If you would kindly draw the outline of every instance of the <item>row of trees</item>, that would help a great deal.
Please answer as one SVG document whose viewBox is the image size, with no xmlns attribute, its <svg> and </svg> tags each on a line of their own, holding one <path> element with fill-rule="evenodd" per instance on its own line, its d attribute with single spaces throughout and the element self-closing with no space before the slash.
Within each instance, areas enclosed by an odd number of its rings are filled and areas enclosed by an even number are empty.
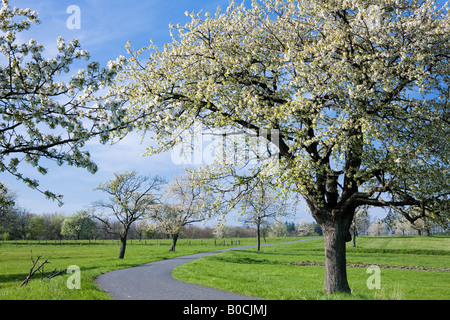
<svg viewBox="0 0 450 320">
<path fill-rule="evenodd" d="M 122 228 L 121 224 L 117 221 L 111 223 L 111 228 L 114 232 L 108 232 L 103 223 L 89 215 L 88 211 L 78 211 L 68 216 L 60 213 L 46 214 L 39 215 L 31 213 L 27 210 L 19 208 L 12 208 L 3 216 L 0 222 L 0 240 L 60 240 L 69 239 L 84 240 L 88 239 L 95 240 L 118 240 L 117 236 Z M 189 225 L 182 229 L 179 238 L 199 239 L 214 238 L 239 238 L 256 237 L 257 233 L 255 227 L 243 226 L 242 227 L 219 224 L 215 227 L 203 226 L 194 224 Z M 132 224 L 129 231 L 128 238 L 140 240 L 145 239 L 164 239 L 170 237 L 161 228 L 155 227 L 155 224 L 146 220 L 142 220 Z M 296 236 L 295 227 L 293 232 L 288 230 L 286 223 L 274 223 L 272 231 L 272 225 L 269 223 L 262 233 L 262 237 L 273 236 Z"/>
<path fill-rule="evenodd" d="M 116 239 L 122 227 L 118 220 L 110 224 L 113 232 L 109 232 L 102 222 L 92 217 L 88 211 L 80 211 L 68 216 L 58 213 L 38 215 L 31 213 L 27 210 L 13 207 L 4 213 L 0 222 L 0 240 L 12 240 L 17 239 L 32 240 L 90 239 L 95 240 Z M 393 217 L 389 215 L 384 219 L 371 219 L 366 210 L 359 210 L 356 215 L 352 228 L 353 241 L 356 246 L 356 237 L 362 235 L 423 235 L 448 234 L 450 227 L 445 228 L 433 222 L 421 219 L 412 224 L 401 216 Z M 194 224 L 180 228 L 179 238 L 199 239 L 204 238 L 236 238 L 257 237 L 258 228 L 252 223 L 243 223 L 243 227 L 218 224 L 214 227 L 203 226 Z M 318 223 L 301 221 L 297 224 L 287 221 L 283 221 L 280 216 L 272 220 L 265 220 L 260 230 L 260 235 L 263 239 L 267 237 L 306 236 L 322 235 L 322 231 Z M 128 239 L 161 239 L 169 237 L 163 228 L 159 228 L 156 223 L 146 220 L 140 220 L 130 226 Z"/>
<path fill-rule="evenodd" d="M 225 12 L 218 11 L 215 15 L 190 14 L 191 21 L 185 25 L 171 25 L 172 42 L 160 49 L 154 44 L 135 52 L 128 44 L 129 60 L 122 57 L 102 68 L 94 61 L 62 82 L 74 62 L 90 58 L 76 40 L 68 43 L 58 38 L 58 54 L 52 58 L 43 58 L 44 47 L 33 40 L 25 41 L 18 34 L 39 22 L 37 13 L 28 9 L 10 8 L 8 0 L 3 0 L 0 15 L 0 52 L 3 56 L 0 72 L 0 171 L 14 175 L 32 188 L 39 189 L 39 181 L 23 176 L 21 164 L 28 164 L 44 175 L 48 170 L 40 164 L 43 158 L 96 171 L 97 167 L 83 148 L 88 140 L 97 136 L 102 143 L 121 138 L 133 130 L 151 134 L 157 143 L 147 155 L 166 151 L 186 141 L 183 136 L 199 123 L 210 133 L 222 136 L 235 149 L 245 149 L 244 154 L 218 158 L 199 169 L 200 181 L 209 181 L 206 189 L 221 203 L 227 203 L 224 214 L 247 199 L 262 183 L 278 193 L 295 195 L 304 199 L 312 215 L 323 231 L 325 241 L 325 290 L 330 293 L 337 291 L 350 292 L 346 270 L 346 242 L 351 240 L 351 227 L 358 209 L 366 205 L 393 209 L 411 223 L 425 217 L 444 224 L 448 223 L 450 187 L 448 178 L 450 146 L 449 104 L 450 98 L 450 12 L 431 1 L 388 0 L 381 3 L 363 0 L 305 1 L 262 0 L 240 5 L 232 1 Z M 154 210 L 155 220 L 166 221 L 179 213 L 178 207 L 170 202 Z M 113 210 L 124 203 L 145 204 L 156 200 L 151 197 L 130 198 L 117 203 L 99 203 L 96 209 Z M 128 219 L 123 219 L 124 238 L 140 211 L 127 208 Z M 242 148 L 231 138 L 237 131 L 245 136 Z M 61 201 L 60 195 L 49 191 L 41 191 L 48 197 Z M 109 90 L 103 98 L 95 95 L 105 86 Z M 104 185 L 104 190 L 114 196 L 114 186 Z M 10 206 L 7 200 L 1 199 L 1 205 Z M 255 200 L 256 207 L 264 207 Z"/>
</svg>

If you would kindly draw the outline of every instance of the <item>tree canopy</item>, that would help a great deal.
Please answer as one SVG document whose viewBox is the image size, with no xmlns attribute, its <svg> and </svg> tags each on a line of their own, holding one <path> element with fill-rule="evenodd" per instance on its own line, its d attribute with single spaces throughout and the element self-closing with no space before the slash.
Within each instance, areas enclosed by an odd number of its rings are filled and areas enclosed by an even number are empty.
<svg viewBox="0 0 450 320">
<path fill-rule="evenodd" d="M 109 233 L 115 233 L 113 226 L 114 219 L 119 222 L 121 227 L 118 233 L 121 241 L 121 247 L 119 253 L 119 258 L 123 259 L 125 254 L 127 237 L 132 224 L 137 221 L 148 218 L 161 196 L 158 192 L 165 180 L 157 176 L 153 177 L 144 176 L 140 175 L 134 172 L 115 173 L 114 178 L 101 184 L 93 190 L 98 190 L 102 191 L 108 195 L 107 200 L 100 200 L 93 203 L 92 208 L 94 217 L 103 223 Z"/>
<path fill-rule="evenodd" d="M 187 174 L 180 176 L 175 176 L 172 182 L 167 185 L 164 191 L 164 195 L 158 205 L 154 206 L 152 211 L 149 216 L 152 220 L 156 222 L 157 227 L 172 238 L 172 242 L 171 251 L 175 251 L 177 240 L 179 236 L 188 225 L 205 221 L 213 217 L 217 208 L 214 204 L 214 198 L 209 194 L 205 193 L 202 187 L 201 182 L 195 174 Z"/>
<path fill-rule="evenodd" d="M 275 132 L 277 137 L 278 160 L 276 170 L 264 170 L 269 164 L 262 162 L 246 170 L 218 162 L 203 170 L 210 176 L 229 178 L 235 186 L 257 180 L 269 172 L 274 186 L 301 194 L 324 232 L 326 251 L 325 289 L 329 292 L 349 290 L 345 270 L 345 242 L 350 240 L 349 228 L 356 209 L 363 205 L 394 208 L 406 216 L 410 206 L 419 207 L 423 215 L 448 219 L 449 187 L 449 89 L 450 23 L 447 8 L 437 8 L 434 1 L 385 0 L 381 1 L 352 0 L 312 1 L 254 0 L 251 5 L 231 3 L 225 11 L 218 10 L 215 15 L 200 13 L 186 13 L 192 20 L 185 25 L 171 25 L 172 41 L 160 49 L 154 45 L 135 51 L 129 43 L 129 66 L 120 73 L 108 96 L 118 99 L 129 114 L 124 120 L 132 119 L 137 130 L 155 132 L 159 147 L 150 149 L 150 154 L 168 150 L 180 142 L 180 132 L 191 129 L 198 120 L 207 128 L 236 129 L 258 136 L 265 132 L 265 138 L 272 143 Z M 149 58 L 143 61 L 141 57 L 143 53 Z"/>
<path fill-rule="evenodd" d="M 109 84 L 119 69 L 121 60 L 109 63 L 107 68 L 101 68 L 98 62 L 90 62 L 76 73 L 71 70 L 72 65 L 89 59 L 88 51 L 81 49 L 78 39 L 67 42 L 59 37 L 56 42 L 58 53 L 53 57 L 47 57 L 44 46 L 33 39 L 24 42 L 20 33 L 39 23 L 38 13 L 29 9 L 11 8 L 8 0 L 3 0 L 0 14 L 0 172 L 8 172 L 24 182 L 30 187 L 43 192 L 47 197 L 61 201 L 61 196 L 49 191 L 39 190 L 39 182 L 23 175 L 23 169 L 19 164 L 27 164 L 36 168 L 39 173 L 46 174 L 48 170 L 42 162 L 42 158 L 56 161 L 58 165 L 67 164 L 85 168 L 91 172 L 96 172 L 98 166 L 91 160 L 89 152 L 83 150 L 86 141 L 95 136 L 99 136 L 102 142 L 108 141 L 109 131 L 119 123 L 114 121 L 120 114 L 110 109 L 106 109 L 104 104 L 90 104 L 99 90 Z"/>
</svg>

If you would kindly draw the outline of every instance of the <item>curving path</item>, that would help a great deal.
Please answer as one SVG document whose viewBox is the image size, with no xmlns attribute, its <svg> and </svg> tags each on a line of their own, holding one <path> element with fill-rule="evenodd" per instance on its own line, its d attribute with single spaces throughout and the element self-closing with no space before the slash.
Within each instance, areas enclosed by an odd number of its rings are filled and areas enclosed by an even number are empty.
<svg viewBox="0 0 450 320">
<path fill-rule="evenodd" d="M 256 245 L 236 247 L 184 256 L 154 262 L 135 267 L 113 271 L 100 275 L 96 280 L 97 285 L 116 299 L 121 300 L 259 300 L 259 298 L 251 297 L 234 293 L 211 288 L 175 280 L 171 275 L 173 269 L 182 264 L 203 257 L 218 253 L 232 250 L 245 249 L 256 247 Z M 291 243 L 312 240 L 310 239 L 304 239 L 295 241 L 261 245 L 266 246 Z"/>
</svg>

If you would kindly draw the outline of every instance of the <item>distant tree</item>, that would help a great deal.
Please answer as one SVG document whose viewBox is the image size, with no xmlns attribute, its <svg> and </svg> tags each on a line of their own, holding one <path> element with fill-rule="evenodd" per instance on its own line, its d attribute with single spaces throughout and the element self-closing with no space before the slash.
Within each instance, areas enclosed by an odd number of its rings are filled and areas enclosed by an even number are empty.
<svg viewBox="0 0 450 320">
<path fill-rule="evenodd" d="M 363 232 L 367 231 L 369 227 L 370 223 L 370 219 L 367 206 L 365 206 L 357 209 L 355 216 L 352 223 L 351 228 L 350 228 L 353 234 L 353 244 L 352 242 L 353 247 L 356 247 L 356 237 Z"/>
<path fill-rule="evenodd" d="M 109 196 L 106 201 L 101 200 L 94 203 L 92 207 L 94 217 L 102 222 L 108 231 L 119 236 L 121 243 L 118 259 L 123 259 L 125 254 L 127 237 L 131 226 L 134 222 L 148 217 L 157 203 L 160 196 L 158 192 L 165 181 L 157 176 L 151 178 L 146 176 L 142 176 L 134 172 L 114 173 L 114 179 L 101 184 L 96 189 L 104 192 Z M 113 217 L 120 223 L 121 227 L 119 231 L 114 230 L 114 226 L 109 217 Z"/>
<path fill-rule="evenodd" d="M 132 224 L 131 227 L 132 231 L 136 234 L 139 240 L 141 241 L 144 236 L 145 232 L 147 228 L 147 221 L 143 219 L 136 224 Z"/>
<path fill-rule="evenodd" d="M 274 193 L 262 182 L 261 182 L 250 192 L 246 194 L 242 201 L 243 213 L 241 218 L 245 224 L 255 226 L 257 230 L 257 251 L 260 251 L 261 229 L 264 223 L 268 224 L 276 218 L 287 215 L 288 204 L 286 200 L 277 199 Z M 287 226 L 285 225 L 287 233 Z"/>
<path fill-rule="evenodd" d="M 33 215 L 30 220 L 30 223 L 29 232 L 27 235 L 27 239 L 41 240 L 45 237 L 43 236 L 45 229 L 45 225 L 44 218 L 41 216 L 37 215 Z"/>
<path fill-rule="evenodd" d="M 31 230 L 32 221 L 31 220 L 34 215 L 29 210 L 21 208 L 19 208 L 15 210 L 16 215 L 16 219 L 15 224 L 17 237 L 15 239 L 20 238 L 24 240 L 27 239 L 27 234 L 30 234 Z"/>
<path fill-rule="evenodd" d="M 184 218 L 183 211 L 176 210 L 175 206 L 166 204 L 160 204 L 155 207 L 152 213 L 152 218 L 156 223 L 155 230 L 159 230 L 172 239 L 172 243 L 169 251 L 175 251 L 177 241 L 180 235 L 185 231 L 185 227 L 189 222 L 191 220 L 185 220 Z M 191 223 L 198 221 L 196 219 L 195 221 L 191 221 Z"/>
<path fill-rule="evenodd" d="M 17 215 L 17 209 L 15 206 L 15 194 L 6 188 L 7 187 L 0 182 L 0 232 L 6 232 L 10 233 L 10 237 L 14 233 L 13 229 L 16 229 Z"/>
<path fill-rule="evenodd" d="M 2 222 L 2 220 L 6 219 L 6 217 L 10 208 L 14 207 L 15 204 L 16 194 L 7 188 L 7 187 L 4 183 L 0 182 L 0 226 Z"/>
<path fill-rule="evenodd" d="M 146 224 L 146 227 L 144 231 L 145 236 L 150 239 L 162 239 L 167 237 L 168 236 L 167 234 L 161 227 L 157 222 L 152 221 L 152 222 Z"/>
<path fill-rule="evenodd" d="M 296 231 L 298 236 L 303 236 L 301 237 L 307 236 L 311 236 L 315 234 L 316 234 L 317 230 L 316 226 L 317 224 L 313 222 L 311 222 L 301 221 L 296 227 Z"/>
<path fill-rule="evenodd" d="M 213 234 L 215 238 L 219 239 L 220 238 L 230 238 L 234 236 L 234 231 L 232 227 L 222 222 L 221 222 L 217 224 L 216 225 L 214 228 Z"/>
<path fill-rule="evenodd" d="M 179 236 L 184 230 L 186 226 L 195 223 L 202 222 L 212 217 L 214 210 L 213 206 L 214 200 L 211 195 L 204 193 L 201 183 L 197 178 L 195 172 L 189 173 L 182 176 L 175 176 L 173 182 L 169 183 L 164 191 L 164 196 L 161 204 L 157 205 L 151 214 L 151 219 L 157 223 L 162 230 L 172 238 L 172 243 L 170 251 L 175 251 L 177 241 Z"/>
<path fill-rule="evenodd" d="M 403 236 L 407 234 L 412 230 L 411 225 L 405 218 L 401 217 L 397 218 L 399 219 L 395 219 L 395 226 L 393 229 L 395 230 L 395 234 L 397 235 L 401 235 Z"/>
<path fill-rule="evenodd" d="M 61 230 L 61 235 L 74 236 L 78 240 L 85 238 L 91 238 L 93 235 L 97 226 L 87 211 L 77 211 L 72 215 L 64 219 L 62 223 Z"/>
<path fill-rule="evenodd" d="M 376 219 L 376 220 L 372 222 L 368 230 L 369 232 L 370 233 L 374 235 L 379 235 L 386 234 L 388 229 L 386 223 L 379 219 Z"/>
<path fill-rule="evenodd" d="M 185 234 L 187 238 L 198 238 L 213 238 L 214 234 L 213 233 L 214 229 L 210 227 L 201 227 L 194 225 L 190 225 L 186 227 Z"/>
<path fill-rule="evenodd" d="M 291 222 L 287 221 L 285 222 L 288 234 L 294 233 L 296 229 L 294 222 Z"/>
<path fill-rule="evenodd" d="M 285 224 L 280 218 L 276 218 L 273 224 L 272 224 L 269 232 L 270 236 L 275 237 L 286 237 L 287 235 L 287 229 Z"/>
<path fill-rule="evenodd" d="M 66 217 L 60 213 L 54 213 L 52 214 L 43 214 L 42 217 L 44 221 L 44 225 L 45 227 L 43 235 L 42 235 L 44 239 L 53 240 L 60 239 L 62 234 L 61 235 L 62 224 L 64 220 Z"/>
<path fill-rule="evenodd" d="M 412 229 L 416 230 L 418 234 L 418 235 L 422 235 L 422 233 L 427 233 L 425 234 L 430 235 L 432 226 L 435 221 L 420 209 L 416 208 L 409 208 L 408 211 L 408 215 L 409 219 L 405 217 L 405 218 L 411 225 Z M 437 222 L 441 224 L 442 220 L 438 220 Z"/>
</svg>

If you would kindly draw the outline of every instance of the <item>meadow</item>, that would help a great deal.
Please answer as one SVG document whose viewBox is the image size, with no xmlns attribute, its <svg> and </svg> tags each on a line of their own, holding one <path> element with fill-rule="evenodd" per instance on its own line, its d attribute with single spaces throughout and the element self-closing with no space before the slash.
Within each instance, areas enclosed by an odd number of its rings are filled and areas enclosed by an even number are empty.
<svg viewBox="0 0 450 320">
<path fill-rule="evenodd" d="M 348 277 L 352 295 L 338 293 L 331 295 L 324 294 L 323 286 L 324 276 L 324 258 L 323 239 L 319 238 L 306 242 L 265 247 L 259 252 L 253 249 L 231 251 L 199 259 L 180 266 L 174 270 L 173 276 L 177 279 L 202 285 L 267 299 L 286 300 L 355 299 L 369 300 L 373 299 L 390 300 L 450 300 L 450 237 L 392 237 L 358 237 L 356 249 L 349 244 L 347 249 Z M 373 273 L 367 273 L 369 265 L 378 265 L 380 269 L 380 289 L 369 289 L 367 285 L 368 279 Z"/>
<path fill-rule="evenodd" d="M 349 284 L 353 291 L 353 295 L 324 295 L 323 290 L 323 238 L 317 237 L 310 241 L 283 245 L 262 247 L 259 253 L 256 249 L 238 250 L 221 253 L 190 262 L 175 269 L 173 276 L 180 280 L 268 299 L 296 300 L 307 299 L 434 299 L 450 300 L 450 237 L 358 237 L 356 248 L 348 247 L 348 262 L 359 267 L 348 267 Z M 223 241 L 227 242 L 227 247 L 231 246 L 231 239 L 215 241 L 222 246 L 214 245 L 214 239 L 180 239 L 175 252 L 169 252 L 170 240 L 150 240 L 128 243 L 125 259 L 117 259 L 119 248 L 117 241 L 93 242 L 82 241 L 57 243 L 19 242 L 10 241 L 0 242 L 0 300 L 104 300 L 112 298 L 96 286 L 95 279 L 98 275 L 113 270 L 135 266 L 162 259 L 225 248 Z M 26 287 L 18 287 L 27 275 L 32 264 L 30 257 L 30 249 L 35 257 L 42 255 L 41 261 L 47 259 L 50 263 L 46 266 L 44 276 L 50 273 L 53 268 L 64 269 L 71 265 L 79 265 L 81 272 L 81 290 L 69 290 L 66 285 L 69 274 L 64 274 L 49 280 L 40 281 L 40 276 L 36 274 Z M 381 266 L 381 289 L 368 290 L 366 283 L 368 278 L 367 267 L 370 263 Z M 254 245 L 257 240 L 250 238 L 242 238 L 238 241 L 233 238 L 233 246 Z M 268 243 L 292 241 L 300 238 L 268 238 Z"/>
<path fill-rule="evenodd" d="M 177 245 L 176 252 L 169 252 L 171 240 L 147 240 L 140 242 L 136 240 L 128 241 L 124 259 L 118 259 L 119 245 L 118 240 L 92 241 L 52 241 L 0 241 L 0 300 L 96 300 L 113 299 L 95 285 L 95 279 L 98 275 L 114 270 L 131 267 L 159 260 L 185 255 L 231 247 L 256 244 L 256 240 L 251 238 L 242 238 L 240 239 L 191 239 L 179 239 Z M 73 264 L 81 268 L 81 290 L 69 290 L 66 285 L 69 274 L 64 274 L 49 280 L 45 278 L 55 267 L 59 270 L 67 268 Z M 39 274 L 35 274 L 27 286 L 19 287 L 28 274 L 32 265 L 30 249 L 35 259 L 42 254 L 41 262 L 47 259 L 50 263 L 45 265 L 44 280 L 42 282 Z M 293 240 L 289 238 L 271 238 L 268 242 L 279 242 Z"/>
</svg>

